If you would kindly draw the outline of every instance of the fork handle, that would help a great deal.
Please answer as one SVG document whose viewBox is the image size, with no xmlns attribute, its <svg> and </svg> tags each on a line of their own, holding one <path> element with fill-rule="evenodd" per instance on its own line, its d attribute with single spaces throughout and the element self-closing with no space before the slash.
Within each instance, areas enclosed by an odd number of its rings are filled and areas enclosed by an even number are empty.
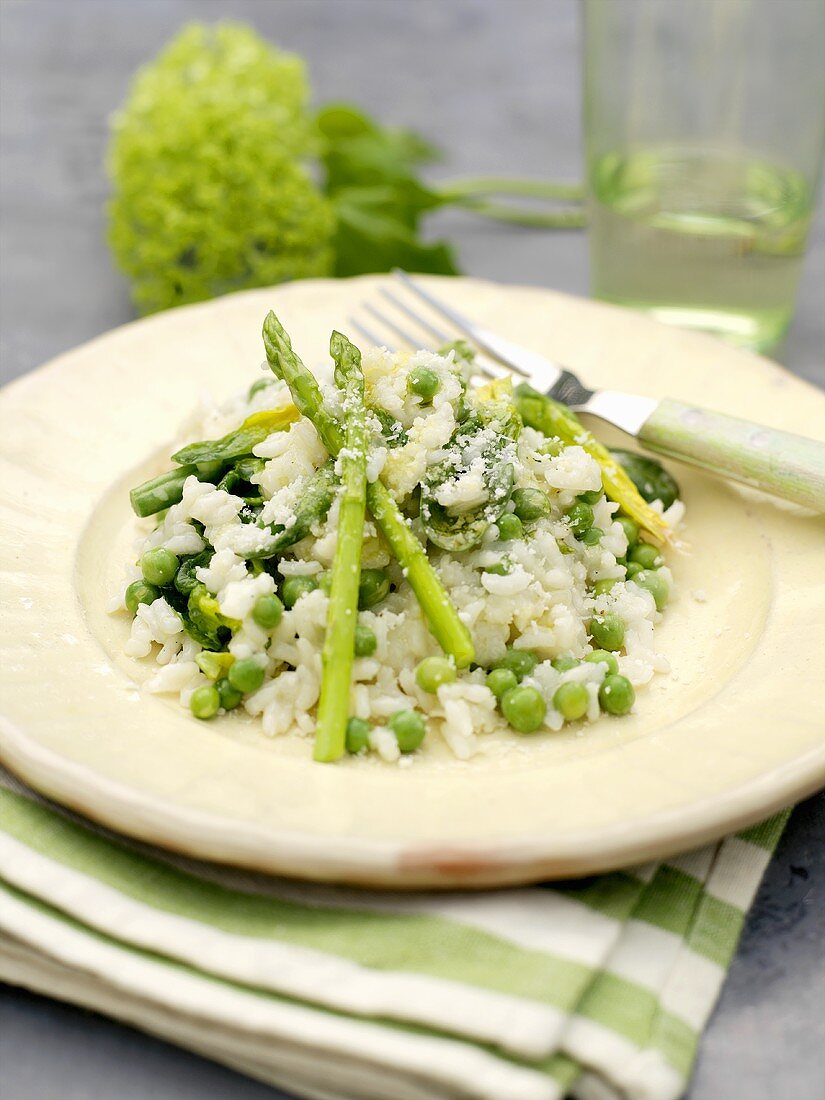
<svg viewBox="0 0 825 1100">
<path fill-rule="evenodd" d="M 647 449 L 757 488 L 772 495 L 798 503 L 819 512 L 825 512 L 825 443 L 712 411 L 670 400 L 662 400 L 636 432 L 638 439 Z"/>
</svg>

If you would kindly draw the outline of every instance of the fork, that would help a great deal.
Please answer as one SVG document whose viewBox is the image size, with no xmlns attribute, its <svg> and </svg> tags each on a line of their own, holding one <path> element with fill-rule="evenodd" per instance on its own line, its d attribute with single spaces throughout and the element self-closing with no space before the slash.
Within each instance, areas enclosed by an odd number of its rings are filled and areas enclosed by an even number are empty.
<svg viewBox="0 0 825 1100">
<path fill-rule="evenodd" d="M 360 315 L 349 318 L 353 328 L 373 344 L 395 350 L 393 343 L 382 335 L 388 333 L 412 348 L 449 344 L 459 332 L 484 354 L 476 362 L 476 373 L 488 378 L 501 378 L 511 372 L 545 394 L 579 412 L 589 413 L 636 438 L 645 449 L 825 513 L 825 443 L 670 399 L 659 400 L 609 389 L 588 389 L 574 373 L 539 354 L 471 321 L 403 271 L 395 271 L 396 288 L 380 287 L 383 309 L 373 302 L 363 302 Z"/>
</svg>

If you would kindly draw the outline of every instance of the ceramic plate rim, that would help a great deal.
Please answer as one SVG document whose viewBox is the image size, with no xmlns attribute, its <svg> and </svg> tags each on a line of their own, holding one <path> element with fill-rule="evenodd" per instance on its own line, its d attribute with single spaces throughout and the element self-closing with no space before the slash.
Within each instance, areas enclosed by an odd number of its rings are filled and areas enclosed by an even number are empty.
<svg viewBox="0 0 825 1100">
<path fill-rule="evenodd" d="M 635 821 L 612 826 L 609 837 L 597 829 L 583 829 L 550 839 L 515 835 L 495 845 L 489 839 L 453 841 L 436 857 L 431 841 L 368 840 L 350 835 L 321 836 L 270 827 L 167 802 L 108 777 L 37 742 L 12 720 L 0 715 L 0 758 L 12 773 L 39 792 L 104 825 L 193 856 L 299 877 L 307 859 L 320 877 L 357 884 L 389 884 L 396 888 L 503 885 L 551 877 L 599 872 L 681 850 L 751 824 L 825 785 L 825 742 L 726 791 L 723 798 L 716 793 Z M 146 323 L 139 319 L 96 338 L 65 355 L 81 353 L 112 336 Z M 22 382 L 60 365 L 64 354 L 25 376 Z M 542 288 L 505 286 L 504 292 L 540 292 Z M 557 300 L 581 304 L 581 298 L 554 293 Z M 586 303 L 596 311 L 616 309 L 601 303 Z M 485 281 L 462 279 L 462 283 L 498 286 Z M 204 309 L 219 303 L 206 303 L 187 308 Z M 661 326 L 639 317 L 639 324 Z"/>
<path fill-rule="evenodd" d="M 561 844 L 527 837 L 510 839 L 491 850 L 489 843 L 452 842 L 439 858 L 417 863 L 415 842 L 373 841 L 350 837 L 314 837 L 288 830 L 272 831 L 264 827 L 164 802 L 102 776 L 89 767 L 63 758 L 27 737 L 24 732 L 0 715 L 0 760 L 11 773 L 42 795 L 103 826 L 187 856 L 300 879 L 305 859 L 317 861 L 323 846 L 324 880 L 370 887 L 390 881 L 394 889 L 440 889 L 494 887 L 607 872 L 684 851 L 755 824 L 825 787 L 825 744 L 775 770 L 729 791 L 724 801 L 711 796 L 693 803 L 690 809 L 676 808 L 615 829 L 609 842 L 597 829 L 568 834 Z M 416 875 L 398 876 L 398 869 L 411 860 L 424 878 L 419 882 Z M 420 845 L 428 857 L 432 845 Z"/>
</svg>

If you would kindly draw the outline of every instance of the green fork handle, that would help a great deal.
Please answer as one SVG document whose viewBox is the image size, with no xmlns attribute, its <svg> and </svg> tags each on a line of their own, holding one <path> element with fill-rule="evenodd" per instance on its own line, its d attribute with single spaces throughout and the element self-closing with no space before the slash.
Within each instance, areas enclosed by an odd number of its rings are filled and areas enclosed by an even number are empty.
<svg viewBox="0 0 825 1100">
<path fill-rule="evenodd" d="M 637 437 L 644 447 L 659 454 L 695 465 L 722 476 L 757 488 L 772 495 L 798 503 L 819 512 L 825 512 L 825 443 L 671 400 L 660 402 L 638 430 Z"/>
</svg>

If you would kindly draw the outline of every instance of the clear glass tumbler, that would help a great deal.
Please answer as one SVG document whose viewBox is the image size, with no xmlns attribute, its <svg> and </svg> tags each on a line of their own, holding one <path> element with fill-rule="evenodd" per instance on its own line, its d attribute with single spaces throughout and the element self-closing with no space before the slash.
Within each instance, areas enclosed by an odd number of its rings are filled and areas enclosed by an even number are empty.
<svg viewBox="0 0 825 1100">
<path fill-rule="evenodd" d="M 650 312 L 660 320 L 711 332 L 748 347 L 764 350 L 777 346 L 791 319 L 805 245 L 818 190 L 825 143 L 825 2 L 821 0 L 584 0 L 585 24 L 584 105 L 586 153 L 590 201 L 591 290 L 594 296 Z"/>
</svg>

